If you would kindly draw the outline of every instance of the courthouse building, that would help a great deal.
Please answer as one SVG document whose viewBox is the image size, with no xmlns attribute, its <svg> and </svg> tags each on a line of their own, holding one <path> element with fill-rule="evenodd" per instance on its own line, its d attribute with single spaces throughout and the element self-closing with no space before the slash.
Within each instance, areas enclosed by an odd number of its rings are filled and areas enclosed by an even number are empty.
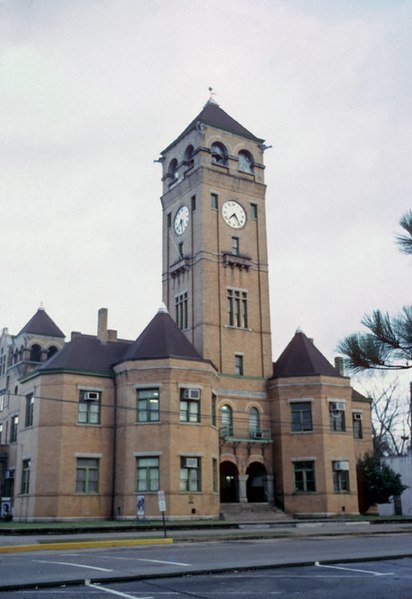
<svg viewBox="0 0 412 599">
<path fill-rule="evenodd" d="M 118 339 L 116 331 L 108 328 L 108 311 L 99 309 L 96 335 L 72 333 L 69 341 L 42 307 L 16 336 L 4 329 L 0 338 L 0 492 L 3 514 L 11 510 L 16 520 L 119 518 L 135 518 L 138 497 L 144 497 L 145 518 L 159 518 L 158 490 L 164 491 L 168 518 L 218 518 L 232 505 L 280 509 L 292 515 L 327 515 L 359 512 L 355 461 L 372 447 L 369 401 L 352 389 L 349 379 L 332 366 L 303 332 L 297 331 L 277 361 L 272 363 L 264 173 L 264 143 L 225 112 L 211 99 L 182 133 L 161 153 L 163 194 L 161 200 L 163 215 L 163 305 L 136 340 Z"/>
</svg>

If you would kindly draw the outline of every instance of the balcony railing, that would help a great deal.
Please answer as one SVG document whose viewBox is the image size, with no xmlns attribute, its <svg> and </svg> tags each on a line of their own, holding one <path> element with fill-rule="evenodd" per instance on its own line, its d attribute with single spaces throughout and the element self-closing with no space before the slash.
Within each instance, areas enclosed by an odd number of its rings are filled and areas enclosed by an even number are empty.
<svg viewBox="0 0 412 599">
<path fill-rule="evenodd" d="M 226 441 L 236 442 L 257 443 L 272 443 L 271 433 L 271 429 L 239 429 L 227 426 L 220 428 L 220 438 Z"/>
</svg>

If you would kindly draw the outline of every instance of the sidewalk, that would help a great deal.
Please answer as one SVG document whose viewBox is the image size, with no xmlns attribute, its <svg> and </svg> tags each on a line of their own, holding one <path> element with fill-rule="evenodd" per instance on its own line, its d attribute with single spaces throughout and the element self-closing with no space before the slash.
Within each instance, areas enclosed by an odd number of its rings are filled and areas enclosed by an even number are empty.
<svg viewBox="0 0 412 599">
<path fill-rule="evenodd" d="M 367 521 L 301 521 L 291 520 L 290 522 L 268 523 L 232 523 L 228 526 L 216 528 L 212 526 L 206 526 L 189 528 L 171 524 L 166 525 L 166 538 L 162 528 L 127 531 L 106 531 L 102 529 L 94 531 L 71 530 L 54 534 L 15 534 L 5 534 L 5 530 L 0 530 L 0 553 L 9 553 L 27 551 L 76 549 L 115 546 L 124 546 L 148 544 L 163 544 L 177 542 L 200 542 L 233 539 L 286 538 L 363 535 L 412 533 L 412 522 L 398 523 L 371 523 Z"/>
</svg>

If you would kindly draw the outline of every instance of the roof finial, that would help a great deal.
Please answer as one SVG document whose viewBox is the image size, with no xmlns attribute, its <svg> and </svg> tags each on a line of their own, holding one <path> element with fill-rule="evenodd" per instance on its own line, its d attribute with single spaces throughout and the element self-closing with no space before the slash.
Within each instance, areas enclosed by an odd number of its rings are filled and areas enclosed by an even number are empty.
<svg viewBox="0 0 412 599">
<path fill-rule="evenodd" d="M 45 311 L 43 310 L 45 310 L 43 301 L 41 301 L 40 304 L 39 310 Z"/>
<path fill-rule="evenodd" d="M 208 91 L 209 89 L 210 95 L 210 96 L 208 100 L 208 103 L 218 104 L 217 103 L 215 99 L 214 96 L 216 96 L 216 94 L 213 90 L 213 87 L 209 86 Z"/>
</svg>

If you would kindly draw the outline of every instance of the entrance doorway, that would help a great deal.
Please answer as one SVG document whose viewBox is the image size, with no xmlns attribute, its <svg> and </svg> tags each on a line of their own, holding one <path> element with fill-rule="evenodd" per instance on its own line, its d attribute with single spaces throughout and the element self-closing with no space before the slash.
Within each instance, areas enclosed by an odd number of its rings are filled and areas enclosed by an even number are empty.
<svg viewBox="0 0 412 599">
<path fill-rule="evenodd" d="M 220 464 L 220 499 L 221 503 L 233 503 L 239 501 L 238 484 L 238 474 L 239 474 L 237 466 L 231 462 L 225 461 Z"/>
<path fill-rule="evenodd" d="M 254 462 L 248 466 L 246 473 L 248 474 L 247 485 L 247 496 L 248 502 L 256 503 L 257 502 L 268 502 L 267 483 L 267 472 L 265 468 L 261 463 Z"/>
</svg>

